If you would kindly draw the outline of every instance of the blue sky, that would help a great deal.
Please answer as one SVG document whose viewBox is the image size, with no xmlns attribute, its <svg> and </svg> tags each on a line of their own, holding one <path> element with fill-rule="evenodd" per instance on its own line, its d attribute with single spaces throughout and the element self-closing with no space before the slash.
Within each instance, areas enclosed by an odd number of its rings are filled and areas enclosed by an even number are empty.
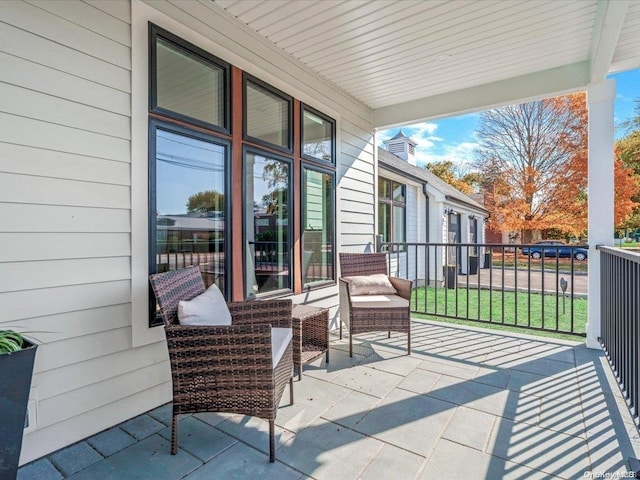
<svg viewBox="0 0 640 480">
<path fill-rule="evenodd" d="M 475 131 L 479 124 L 479 112 L 460 116 L 426 122 L 411 126 L 402 127 L 403 133 L 411 138 L 417 143 L 416 154 L 418 165 L 422 166 L 428 162 L 450 160 L 462 163 L 470 163 L 473 159 L 473 153 L 477 143 Z M 616 126 L 633 115 L 634 100 L 640 98 L 640 69 L 609 76 L 616 79 L 617 93 L 614 109 L 614 118 Z M 383 141 L 394 136 L 400 128 L 395 128 L 378 132 L 378 145 L 384 147 Z M 624 136 L 624 132 L 617 127 L 616 132 L 616 139 Z"/>
</svg>

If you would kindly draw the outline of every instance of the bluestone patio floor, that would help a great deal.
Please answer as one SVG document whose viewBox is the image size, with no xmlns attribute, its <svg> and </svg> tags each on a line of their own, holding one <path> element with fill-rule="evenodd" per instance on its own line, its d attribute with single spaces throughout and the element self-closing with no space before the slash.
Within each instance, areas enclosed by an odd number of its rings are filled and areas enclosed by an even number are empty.
<svg viewBox="0 0 640 480">
<path fill-rule="evenodd" d="M 200 414 L 180 418 L 178 455 L 170 456 L 171 412 L 168 404 L 20 468 L 18 480 L 72 479 L 77 480 L 245 479 L 278 480 L 311 478 L 333 480 L 368 479 L 504 479 L 594 478 L 599 474 L 627 471 L 627 459 L 640 453 L 638 433 L 602 352 L 588 349 L 581 344 L 417 320 L 412 323 L 412 354 L 406 355 L 406 335 L 379 333 L 355 336 L 353 358 L 348 357 L 348 341 L 333 337 L 328 365 L 323 358 L 305 367 L 302 381 L 294 381 L 295 405 L 289 405 L 286 390 L 277 418 L 277 462 L 268 463 L 268 422 L 238 415 Z"/>
</svg>

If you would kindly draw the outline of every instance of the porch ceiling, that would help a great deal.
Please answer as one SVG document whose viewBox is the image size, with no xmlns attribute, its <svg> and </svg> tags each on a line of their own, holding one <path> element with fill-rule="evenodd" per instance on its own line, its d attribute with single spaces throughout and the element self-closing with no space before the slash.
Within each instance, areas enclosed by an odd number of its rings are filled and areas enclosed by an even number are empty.
<svg viewBox="0 0 640 480">
<path fill-rule="evenodd" d="M 211 8 L 221 8 L 254 31 L 372 109 L 375 126 L 403 123 L 556 93 L 584 88 L 588 83 L 601 80 L 609 73 L 640 67 L 640 0 L 566 0 L 562 1 L 490 0 L 406 0 L 400 1 L 378 0 L 210 0 Z"/>
</svg>

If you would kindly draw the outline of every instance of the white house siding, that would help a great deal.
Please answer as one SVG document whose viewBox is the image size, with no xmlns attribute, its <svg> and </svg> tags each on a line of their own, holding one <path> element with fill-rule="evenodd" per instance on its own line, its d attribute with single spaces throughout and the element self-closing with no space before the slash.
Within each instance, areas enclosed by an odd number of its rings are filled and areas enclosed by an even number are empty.
<svg viewBox="0 0 640 480">
<path fill-rule="evenodd" d="M 0 301 L 3 306 L 2 325 L 42 332 L 34 335 L 43 343 L 38 350 L 31 397 L 37 420 L 25 435 L 21 463 L 25 463 L 170 400 L 169 370 L 164 342 L 133 342 L 132 330 L 146 326 L 146 259 L 133 233 L 146 235 L 146 207 L 134 201 L 147 185 L 131 178 L 136 165 L 146 164 L 147 156 L 132 156 L 132 58 L 132 10 L 142 6 L 119 0 L 2 2 L 0 10 L 0 218 Z M 152 3 L 171 19 L 160 26 L 180 25 L 197 37 L 219 46 L 229 56 L 213 53 L 338 119 L 337 214 L 338 250 L 365 251 L 373 243 L 374 205 L 374 170 L 370 110 L 316 77 L 279 50 L 247 33 L 224 12 L 198 2 Z M 296 300 L 337 308 L 336 286 L 299 295 Z"/>
</svg>

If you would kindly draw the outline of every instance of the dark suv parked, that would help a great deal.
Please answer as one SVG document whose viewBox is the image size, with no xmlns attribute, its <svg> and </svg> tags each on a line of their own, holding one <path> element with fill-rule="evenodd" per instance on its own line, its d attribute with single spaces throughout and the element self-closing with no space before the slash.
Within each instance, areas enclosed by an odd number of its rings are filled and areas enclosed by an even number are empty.
<svg viewBox="0 0 640 480">
<path fill-rule="evenodd" d="M 534 259 L 539 259 L 543 256 L 548 257 L 571 258 L 573 256 L 576 260 L 583 261 L 588 258 L 588 250 L 582 247 L 572 247 L 560 241 L 554 240 L 545 240 L 536 243 L 529 247 L 522 247 L 522 253 L 525 255 L 529 255 Z"/>
</svg>

